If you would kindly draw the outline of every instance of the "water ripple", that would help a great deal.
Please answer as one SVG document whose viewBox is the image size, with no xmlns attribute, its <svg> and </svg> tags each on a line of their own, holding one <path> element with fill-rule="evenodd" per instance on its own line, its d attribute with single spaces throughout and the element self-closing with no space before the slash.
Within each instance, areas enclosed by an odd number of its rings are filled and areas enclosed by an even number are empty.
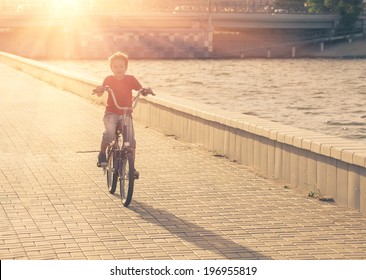
<svg viewBox="0 0 366 280">
<path fill-rule="evenodd" d="M 355 122 L 339 121 L 326 121 L 327 126 L 328 125 L 337 126 L 365 126 L 366 124 L 363 122 Z"/>
<path fill-rule="evenodd" d="M 250 115 L 254 115 L 274 121 L 345 138 L 363 140 L 366 144 L 366 131 L 364 130 L 366 115 L 364 108 L 366 107 L 366 59 L 354 59 L 350 60 L 334 59 L 267 59 L 245 59 L 241 60 L 132 60 L 129 65 L 129 72 L 137 77 L 143 85 L 152 87 L 157 94 L 160 92 L 204 103 L 209 103 L 213 106 Z M 104 60 L 91 61 L 47 61 L 47 63 L 97 78 L 102 81 L 105 76 L 110 74 L 108 63 Z"/>
</svg>

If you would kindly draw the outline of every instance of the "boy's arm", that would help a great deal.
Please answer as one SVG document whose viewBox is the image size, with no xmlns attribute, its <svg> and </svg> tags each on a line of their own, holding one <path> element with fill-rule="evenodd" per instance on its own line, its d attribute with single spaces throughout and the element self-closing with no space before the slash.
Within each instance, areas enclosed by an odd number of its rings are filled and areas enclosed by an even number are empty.
<svg viewBox="0 0 366 280">
<path fill-rule="evenodd" d="M 98 86 L 94 89 L 93 90 L 93 94 L 95 94 L 99 97 L 101 97 L 106 89 L 108 92 L 107 88 L 109 83 L 108 84 L 108 79 L 110 79 L 110 76 L 107 76 L 103 81 L 102 85 Z"/>
</svg>

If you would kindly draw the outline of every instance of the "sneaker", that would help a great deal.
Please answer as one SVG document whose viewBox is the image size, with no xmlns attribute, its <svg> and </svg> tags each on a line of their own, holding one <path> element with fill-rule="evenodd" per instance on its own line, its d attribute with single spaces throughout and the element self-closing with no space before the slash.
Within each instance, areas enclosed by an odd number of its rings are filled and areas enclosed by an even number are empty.
<svg viewBox="0 0 366 280">
<path fill-rule="evenodd" d="M 98 156 L 98 160 L 97 165 L 99 167 L 107 167 L 108 163 L 107 162 L 106 155 L 102 153 L 101 152 Z"/>
<path fill-rule="evenodd" d="M 135 168 L 134 173 L 134 177 L 137 181 L 139 178 L 139 173 Z"/>
</svg>

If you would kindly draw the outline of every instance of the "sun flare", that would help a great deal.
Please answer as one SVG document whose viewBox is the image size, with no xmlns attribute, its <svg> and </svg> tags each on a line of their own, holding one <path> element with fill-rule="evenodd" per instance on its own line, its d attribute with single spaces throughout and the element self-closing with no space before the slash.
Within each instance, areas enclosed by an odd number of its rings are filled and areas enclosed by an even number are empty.
<svg viewBox="0 0 366 280">
<path fill-rule="evenodd" d="M 34 11 L 42 11 L 54 14 L 61 15 L 65 15 L 79 11 L 85 8 L 84 6 L 89 2 L 86 0 L 61 0 L 63 1 L 57 0 L 34 0 L 30 1 L 21 1 L 17 6 L 17 13 L 26 13 Z"/>
<path fill-rule="evenodd" d="M 54 13 L 58 13 L 60 14 L 72 12 L 77 10 L 81 8 L 81 1 L 75 0 L 65 0 L 61 1 L 57 0 L 51 0 L 50 2 L 51 8 Z"/>
</svg>

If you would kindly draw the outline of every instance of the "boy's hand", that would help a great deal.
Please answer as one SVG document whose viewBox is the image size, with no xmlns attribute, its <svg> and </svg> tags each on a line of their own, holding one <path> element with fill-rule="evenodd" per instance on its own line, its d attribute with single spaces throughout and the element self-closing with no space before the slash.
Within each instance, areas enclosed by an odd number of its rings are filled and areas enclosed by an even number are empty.
<svg viewBox="0 0 366 280">
<path fill-rule="evenodd" d="M 105 90 L 106 89 L 102 86 L 98 86 L 93 90 L 93 94 L 95 94 L 99 97 L 102 96 Z"/>
<path fill-rule="evenodd" d="M 148 87 L 149 88 L 143 88 L 139 90 L 142 95 L 145 96 L 150 95 L 148 94 L 155 95 L 152 90 L 152 89 Z"/>
</svg>

